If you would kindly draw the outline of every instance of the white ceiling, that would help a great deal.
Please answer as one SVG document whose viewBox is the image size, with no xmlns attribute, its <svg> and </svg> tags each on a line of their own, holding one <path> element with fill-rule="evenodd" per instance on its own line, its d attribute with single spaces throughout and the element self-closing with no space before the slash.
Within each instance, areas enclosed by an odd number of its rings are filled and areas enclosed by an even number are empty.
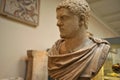
<svg viewBox="0 0 120 80">
<path fill-rule="evenodd" d="M 115 32 L 119 35 L 120 35 L 120 0 L 87 0 L 93 12 L 99 19 L 103 21 L 103 23 L 104 23 Z"/>
</svg>

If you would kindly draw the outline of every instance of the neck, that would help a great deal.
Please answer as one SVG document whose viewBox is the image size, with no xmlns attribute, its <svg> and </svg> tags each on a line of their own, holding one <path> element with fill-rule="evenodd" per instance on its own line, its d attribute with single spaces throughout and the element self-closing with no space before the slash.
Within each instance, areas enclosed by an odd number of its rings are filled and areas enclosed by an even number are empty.
<svg viewBox="0 0 120 80">
<path fill-rule="evenodd" d="M 86 43 L 87 37 L 85 30 L 84 32 L 82 32 L 75 36 L 71 38 L 67 39 L 66 38 L 64 44 L 67 51 L 73 51 L 81 48 L 84 47 L 85 43 Z"/>
</svg>

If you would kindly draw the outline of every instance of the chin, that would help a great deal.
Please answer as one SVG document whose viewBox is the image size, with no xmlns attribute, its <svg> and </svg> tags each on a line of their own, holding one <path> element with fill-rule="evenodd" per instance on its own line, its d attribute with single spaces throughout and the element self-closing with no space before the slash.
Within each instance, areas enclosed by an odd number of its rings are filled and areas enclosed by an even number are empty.
<svg viewBox="0 0 120 80">
<path fill-rule="evenodd" d="M 64 35 L 60 35 L 61 38 L 65 38 L 65 36 Z"/>
<path fill-rule="evenodd" d="M 64 37 L 60 35 L 61 38 L 65 38 Z"/>
<path fill-rule="evenodd" d="M 60 35 L 61 38 L 66 39 L 70 39 L 70 37 L 64 35 Z"/>
</svg>

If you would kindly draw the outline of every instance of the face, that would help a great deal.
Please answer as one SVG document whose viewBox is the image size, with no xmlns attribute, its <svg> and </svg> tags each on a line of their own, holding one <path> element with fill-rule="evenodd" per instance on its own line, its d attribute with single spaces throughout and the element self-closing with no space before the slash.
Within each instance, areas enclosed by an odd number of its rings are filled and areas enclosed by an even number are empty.
<svg viewBox="0 0 120 80">
<path fill-rule="evenodd" d="M 79 20 L 78 16 L 75 15 L 68 10 L 70 9 L 63 8 L 59 8 L 61 9 L 57 9 L 56 13 L 57 11 L 57 26 L 59 27 L 60 35 L 61 38 L 72 38 L 76 36 L 78 34 L 80 26 L 79 28 Z"/>
</svg>

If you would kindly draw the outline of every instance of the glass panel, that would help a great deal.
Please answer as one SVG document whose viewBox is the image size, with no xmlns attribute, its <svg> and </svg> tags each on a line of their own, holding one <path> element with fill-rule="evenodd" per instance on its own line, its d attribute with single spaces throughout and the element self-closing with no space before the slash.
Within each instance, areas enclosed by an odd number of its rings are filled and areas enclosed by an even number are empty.
<svg viewBox="0 0 120 80">
<path fill-rule="evenodd" d="M 120 80 L 120 45 L 112 45 L 112 47 L 109 54 L 107 59 L 106 60 L 105 64 L 104 65 L 104 80 Z"/>
</svg>

